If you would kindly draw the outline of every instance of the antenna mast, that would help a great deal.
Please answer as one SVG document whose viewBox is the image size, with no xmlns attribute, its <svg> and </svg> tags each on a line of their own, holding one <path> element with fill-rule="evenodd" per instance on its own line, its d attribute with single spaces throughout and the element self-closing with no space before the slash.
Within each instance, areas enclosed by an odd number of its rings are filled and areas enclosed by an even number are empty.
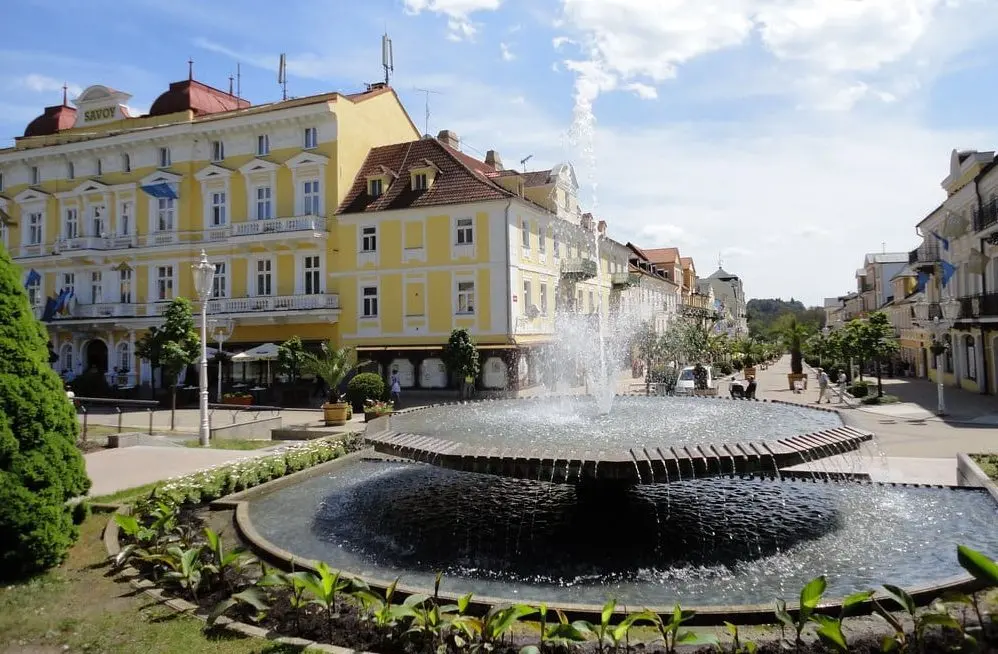
<svg viewBox="0 0 998 654">
<path fill-rule="evenodd" d="M 415 90 L 424 94 L 425 98 L 424 132 L 424 135 L 429 135 L 429 128 L 428 126 L 431 113 L 430 112 L 430 103 L 429 98 L 430 94 L 440 94 L 440 92 L 428 89 L 415 88 Z"/>
<path fill-rule="evenodd" d="M 534 155 L 530 154 L 531 155 L 528 155 L 524 158 L 520 160 L 521 165 L 525 174 L 526 170 L 526 165 L 529 160 L 533 158 Z"/>
<path fill-rule="evenodd" d="M 241 99 L 241 64 L 237 61 L 236 82 L 236 97 Z"/>
<path fill-rule="evenodd" d="M 287 100 L 287 75 L 286 66 L 287 62 L 285 53 L 280 53 L 279 63 L 278 82 L 282 87 L 282 100 Z"/>
<path fill-rule="evenodd" d="M 388 35 L 386 31 L 382 38 L 382 64 L 384 71 L 385 86 L 390 85 L 390 79 L 394 72 L 393 46 L 391 38 Z"/>
</svg>

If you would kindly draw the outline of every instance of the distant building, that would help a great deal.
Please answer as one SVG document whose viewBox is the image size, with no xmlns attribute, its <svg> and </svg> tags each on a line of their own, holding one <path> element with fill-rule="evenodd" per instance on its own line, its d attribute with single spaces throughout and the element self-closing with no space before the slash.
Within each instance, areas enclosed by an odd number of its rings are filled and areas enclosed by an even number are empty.
<svg viewBox="0 0 998 654">
<path fill-rule="evenodd" d="M 746 300 L 742 283 L 739 276 L 729 273 L 719 266 L 717 271 L 702 280 L 713 292 L 719 317 L 718 329 L 734 337 L 748 334 Z"/>
</svg>

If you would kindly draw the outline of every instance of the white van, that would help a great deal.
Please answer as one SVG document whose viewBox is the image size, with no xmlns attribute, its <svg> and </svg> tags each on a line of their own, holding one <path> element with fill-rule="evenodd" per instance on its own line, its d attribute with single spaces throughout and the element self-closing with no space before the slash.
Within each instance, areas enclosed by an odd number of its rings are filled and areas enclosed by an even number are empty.
<svg viewBox="0 0 998 654">
<path fill-rule="evenodd" d="M 676 395 L 692 395 L 695 387 L 694 370 L 695 366 L 685 366 L 680 372 L 676 383 L 675 392 Z M 705 368 L 707 375 L 707 389 L 715 389 L 715 380 L 714 380 L 711 366 L 707 365 Z"/>
</svg>

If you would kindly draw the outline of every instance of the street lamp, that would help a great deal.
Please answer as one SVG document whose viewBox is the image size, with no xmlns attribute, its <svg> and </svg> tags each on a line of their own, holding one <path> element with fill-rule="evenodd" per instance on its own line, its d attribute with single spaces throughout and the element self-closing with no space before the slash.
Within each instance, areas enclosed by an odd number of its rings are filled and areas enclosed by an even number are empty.
<svg viewBox="0 0 998 654">
<path fill-rule="evenodd" d="M 221 353 L 224 342 L 230 338 L 234 329 L 234 324 L 232 320 L 226 319 L 222 320 L 212 320 L 213 330 L 213 335 L 218 344 L 218 353 L 217 394 L 216 401 L 221 403 L 222 393 L 222 378 L 223 374 Z"/>
<path fill-rule="evenodd" d="M 937 388 L 937 415 L 946 415 L 944 392 L 943 373 L 945 347 L 941 338 L 950 329 L 960 313 L 960 302 L 951 297 L 939 303 L 941 315 L 937 314 L 930 319 L 930 305 L 924 298 L 916 302 L 914 306 L 915 317 L 920 326 L 927 328 L 931 331 L 934 344 L 938 344 L 940 348 L 936 354 Z"/>
<path fill-rule="evenodd" d="M 203 447 L 209 446 L 210 432 L 210 425 L 208 411 L 207 360 L 206 344 L 207 338 L 207 303 L 212 291 L 213 280 L 216 266 L 208 261 L 205 251 L 202 249 L 199 263 L 192 265 L 194 276 L 195 287 L 201 306 L 201 350 L 199 370 L 200 405 L 200 419 L 199 444 Z"/>
</svg>

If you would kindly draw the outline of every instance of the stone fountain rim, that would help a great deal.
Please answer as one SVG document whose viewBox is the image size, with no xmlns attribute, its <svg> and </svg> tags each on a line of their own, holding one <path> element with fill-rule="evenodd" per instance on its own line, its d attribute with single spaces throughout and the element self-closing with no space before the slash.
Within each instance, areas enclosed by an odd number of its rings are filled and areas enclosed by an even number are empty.
<svg viewBox="0 0 998 654">
<path fill-rule="evenodd" d="M 364 449 L 339 458 L 219 499 L 209 505 L 214 510 L 233 510 L 233 524 L 240 537 L 260 558 L 285 569 L 307 569 L 316 573 L 319 561 L 298 557 L 271 542 L 259 533 L 250 517 L 249 506 L 254 498 L 369 458 L 375 453 L 373 449 Z M 774 622 L 772 604 L 744 604 L 740 605 L 687 605 L 682 608 L 696 611 L 690 624 L 696 626 L 720 626 L 727 621 L 738 625 L 769 624 Z M 968 574 L 947 577 L 937 582 L 906 588 L 918 605 L 926 605 L 947 591 L 973 592 L 982 588 L 981 584 Z M 603 607 L 596 604 L 565 602 L 547 603 L 549 609 L 563 611 L 570 619 L 599 620 Z M 507 598 L 475 594 L 468 611 L 483 614 L 492 607 L 523 603 Z M 921 488 L 936 488 L 954 491 L 982 491 L 975 487 L 926 484 L 864 481 L 864 485 L 884 487 Z M 357 579 L 382 592 L 390 585 L 392 581 L 341 569 L 347 576 Z M 399 582 L 396 592 L 402 597 L 415 594 L 433 595 L 433 588 Z M 647 609 L 660 614 L 671 614 L 674 606 L 633 606 L 629 609 L 621 604 L 615 614 L 621 618 L 629 610 Z M 843 597 L 824 602 L 816 609 L 820 613 L 837 615 L 841 609 Z M 853 607 L 860 614 L 867 614 L 873 611 L 872 600 Z M 447 602 L 456 602 L 460 595 L 441 591 L 438 597 Z M 880 591 L 873 598 L 887 599 Z M 788 604 L 792 611 L 796 605 Z"/>
</svg>

